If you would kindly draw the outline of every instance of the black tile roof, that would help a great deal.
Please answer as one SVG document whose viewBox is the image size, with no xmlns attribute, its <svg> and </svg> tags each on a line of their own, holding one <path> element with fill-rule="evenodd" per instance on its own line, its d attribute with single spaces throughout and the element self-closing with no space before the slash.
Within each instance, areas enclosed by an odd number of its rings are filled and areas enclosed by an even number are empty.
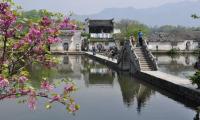
<svg viewBox="0 0 200 120">
<path fill-rule="evenodd" d="M 89 26 L 98 27 L 98 26 L 105 27 L 113 27 L 114 26 L 113 19 L 109 20 L 89 20 Z"/>
</svg>

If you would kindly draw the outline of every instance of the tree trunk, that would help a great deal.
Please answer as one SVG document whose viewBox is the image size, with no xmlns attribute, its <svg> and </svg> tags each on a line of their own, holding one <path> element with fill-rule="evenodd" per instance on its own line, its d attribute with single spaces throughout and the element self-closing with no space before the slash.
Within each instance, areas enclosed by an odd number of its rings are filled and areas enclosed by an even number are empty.
<svg viewBox="0 0 200 120">
<path fill-rule="evenodd" d="M 5 61 L 6 51 L 7 38 L 5 35 L 3 46 L 3 50 L 2 61 L 3 63 Z"/>
</svg>

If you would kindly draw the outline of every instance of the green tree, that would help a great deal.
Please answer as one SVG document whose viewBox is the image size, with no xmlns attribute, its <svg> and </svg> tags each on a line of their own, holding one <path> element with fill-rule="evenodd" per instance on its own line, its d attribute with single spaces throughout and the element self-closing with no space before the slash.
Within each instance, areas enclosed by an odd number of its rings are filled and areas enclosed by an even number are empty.
<svg viewBox="0 0 200 120">
<path fill-rule="evenodd" d="M 127 37 L 127 38 L 133 35 L 134 35 L 135 38 L 137 38 L 137 35 L 140 29 L 144 34 L 144 35 L 148 35 L 150 32 L 150 28 L 146 25 L 134 20 L 133 20 L 124 19 L 116 23 L 116 28 L 120 29 L 121 31 L 121 32 L 120 36 L 123 37 Z"/>
</svg>

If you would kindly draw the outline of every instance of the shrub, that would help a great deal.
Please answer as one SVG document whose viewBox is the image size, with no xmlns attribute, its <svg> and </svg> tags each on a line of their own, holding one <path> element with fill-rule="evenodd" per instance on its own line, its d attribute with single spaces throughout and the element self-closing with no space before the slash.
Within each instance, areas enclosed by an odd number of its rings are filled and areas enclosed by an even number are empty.
<svg viewBox="0 0 200 120">
<path fill-rule="evenodd" d="M 172 55 L 178 54 L 178 50 L 173 48 L 173 49 L 170 50 L 166 53 Z"/>
<path fill-rule="evenodd" d="M 194 75 L 190 77 L 190 79 L 192 83 L 192 84 L 196 84 L 198 87 L 199 90 L 200 88 L 200 70 L 198 71 L 194 74 Z"/>
</svg>

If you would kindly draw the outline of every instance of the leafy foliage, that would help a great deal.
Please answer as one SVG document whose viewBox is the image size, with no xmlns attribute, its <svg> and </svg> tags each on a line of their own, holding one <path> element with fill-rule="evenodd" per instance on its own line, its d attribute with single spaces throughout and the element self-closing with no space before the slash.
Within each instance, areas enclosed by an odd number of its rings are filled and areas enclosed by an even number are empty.
<svg viewBox="0 0 200 120">
<path fill-rule="evenodd" d="M 118 28 L 122 31 L 121 32 L 120 36 L 123 38 L 125 37 L 128 38 L 133 35 L 134 35 L 135 39 L 136 38 L 139 36 L 137 35 L 140 29 L 145 35 L 148 35 L 150 32 L 150 30 L 148 26 L 141 23 L 137 21 L 132 20 L 128 20 L 124 19 L 122 20 L 117 23 L 116 24 L 116 28 Z"/>
<path fill-rule="evenodd" d="M 170 50 L 166 53 L 170 55 L 174 55 L 178 54 L 178 50 L 173 48 L 173 49 Z"/>
<path fill-rule="evenodd" d="M 200 88 L 200 71 L 197 71 L 194 75 L 190 77 L 190 79 L 192 83 L 193 84 L 197 84 L 199 90 Z"/>
<path fill-rule="evenodd" d="M 54 57 L 52 57 L 49 51 L 48 46 L 61 41 L 60 37 L 59 39 L 60 30 L 65 29 L 69 29 L 73 30 L 76 29 L 76 26 L 70 22 L 69 18 L 61 18 L 62 15 L 56 13 L 56 14 L 43 10 L 38 12 L 34 11 L 30 12 L 33 17 L 30 17 L 30 15 L 22 15 L 18 10 L 13 8 L 17 8 L 12 0 L 5 0 L 2 2 L 0 2 L 0 44 L 1 42 L 0 51 L 3 54 L 0 54 L 0 100 L 12 97 L 16 97 L 17 98 L 23 96 L 28 96 L 27 102 L 31 110 L 36 110 L 37 97 L 43 97 L 48 99 L 48 104 L 45 108 L 50 109 L 52 104 L 55 102 L 59 102 L 67 107 L 69 112 L 75 112 L 79 107 L 71 97 L 70 94 L 76 90 L 75 84 L 71 81 L 66 80 L 62 80 L 59 82 L 65 84 L 62 93 L 54 93 L 53 90 L 58 86 L 50 81 L 44 76 L 40 83 L 40 90 L 31 85 L 31 77 L 27 69 L 27 66 L 34 66 L 35 64 L 39 64 L 48 69 L 55 65 L 57 61 Z M 23 17 L 26 16 L 27 18 Z M 43 74 L 46 75 L 46 73 Z"/>
</svg>

